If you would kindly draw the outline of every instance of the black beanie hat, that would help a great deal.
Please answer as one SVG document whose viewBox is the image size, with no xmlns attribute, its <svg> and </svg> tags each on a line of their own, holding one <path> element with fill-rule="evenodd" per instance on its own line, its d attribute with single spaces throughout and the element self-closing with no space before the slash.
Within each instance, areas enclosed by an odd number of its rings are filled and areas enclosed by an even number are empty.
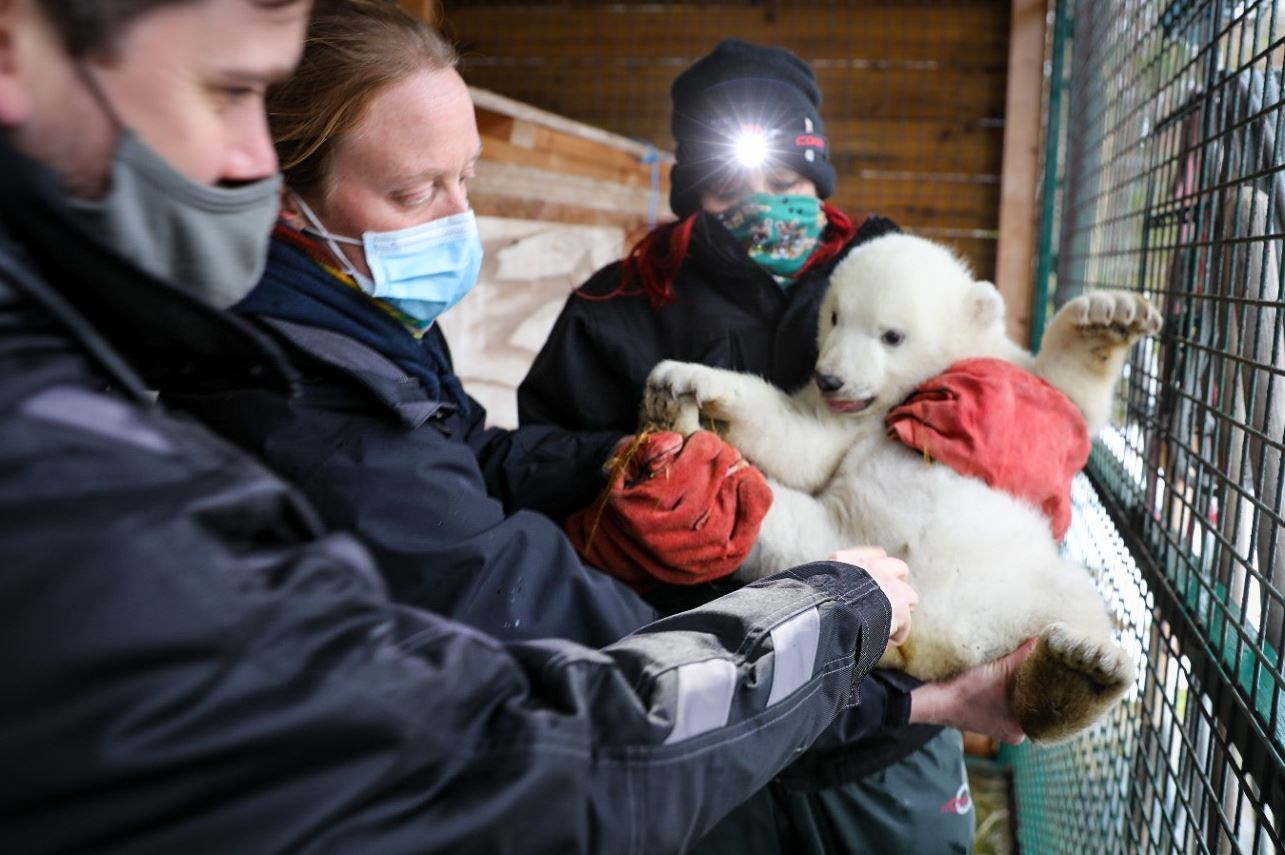
<svg viewBox="0 0 1285 855">
<path fill-rule="evenodd" d="M 699 209 L 702 190 L 729 166 L 731 140 L 739 127 L 753 124 L 770 135 L 770 162 L 793 169 L 815 183 L 820 198 L 827 198 L 834 190 L 835 172 L 828 158 L 828 146 L 819 112 L 821 96 L 814 72 L 803 60 L 787 50 L 762 46 L 737 39 L 727 39 L 676 78 L 670 91 L 673 104 L 671 126 L 677 145 L 676 160 L 671 173 L 671 208 L 681 218 Z"/>
</svg>

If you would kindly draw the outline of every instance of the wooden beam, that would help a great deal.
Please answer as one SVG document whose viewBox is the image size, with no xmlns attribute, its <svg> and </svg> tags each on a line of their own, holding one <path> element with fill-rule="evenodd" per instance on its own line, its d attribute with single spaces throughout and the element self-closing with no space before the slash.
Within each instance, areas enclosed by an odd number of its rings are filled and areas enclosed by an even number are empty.
<svg viewBox="0 0 1285 855">
<path fill-rule="evenodd" d="M 481 196 L 527 200 L 539 200 L 554 204 L 635 216 L 646 220 L 654 203 L 658 219 L 670 216 L 667 197 L 643 187 L 630 187 L 618 183 L 521 164 L 508 163 L 483 159 L 477 163 L 476 175 L 470 185 L 470 198 Z"/>
<path fill-rule="evenodd" d="M 594 157 L 595 152 L 590 152 L 589 156 L 578 156 L 573 152 L 561 151 L 560 140 L 553 138 L 550 146 L 516 145 L 500 138 L 482 134 L 483 147 L 482 162 L 495 162 L 533 167 L 555 172 L 581 176 L 631 187 L 652 188 L 652 166 L 641 164 L 636 159 L 624 166 L 603 161 L 602 156 Z"/>
<path fill-rule="evenodd" d="M 486 192 L 476 193 L 470 191 L 470 204 L 477 216 L 491 216 L 512 219 L 562 223 L 574 225 L 607 226 L 620 228 L 627 236 L 649 228 L 646 215 L 624 212 L 617 212 L 515 196 L 494 195 Z"/>
<path fill-rule="evenodd" d="M 910 171 L 931 171 L 998 176 L 1002 167 L 1003 128 L 1001 123 L 953 119 L 924 120 L 906 119 L 845 118 L 834 120 L 826 119 L 826 129 L 831 145 L 831 160 L 842 175 L 857 175 L 861 170 Z"/>
<path fill-rule="evenodd" d="M 470 86 L 470 95 L 479 115 L 480 123 L 482 114 L 489 113 L 542 126 L 569 136 L 578 138 L 627 153 L 633 158 L 642 158 L 650 153 L 648 146 L 631 139 L 573 119 L 535 107 L 531 105 L 476 86 Z M 660 151 L 661 161 L 672 160 L 672 155 Z"/>
<path fill-rule="evenodd" d="M 621 116 L 627 103 L 631 123 L 648 123 L 664 129 L 666 137 L 655 141 L 659 144 L 667 143 L 670 110 L 669 90 L 678 69 L 671 65 L 648 64 L 605 58 L 599 62 L 565 65 L 559 60 L 485 64 L 469 60 L 461 68 L 471 87 L 504 91 L 510 98 L 599 126 L 598 114 Z M 997 119 L 1005 112 L 1005 70 L 1001 67 L 947 70 L 924 64 L 913 66 L 847 68 L 825 67 L 815 69 L 824 96 L 823 117 L 828 123 L 835 118 L 935 121 Z"/>
<path fill-rule="evenodd" d="M 928 172 L 895 174 L 869 171 L 855 175 L 844 175 L 844 183 L 838 187 L 835 200 L 843 210 L 879 213 L 912 230 L 921 227 L 968 229 L 976 228 L 978 222 L 995 222 L 995 213 L 998 205 L 999 189 L 992 177 L 938 174 Z"/>
<path fill-rule="evenodd" d="M 656 151 L 633 140 L 473 87 L 471 91 L 483 147 L 482 162 L 531 167 L 548 172 L 579 176 L 629 187 L 651 189 L 654 181 L 659 184 L 658 191 L 668 198 L 668 165 L 673 159 L 669 152 Z"/>
<path fill-rule="evenodd" d="M 1000 190 L 999 233 L 996 260 L 996 284 L 1004 298 L 1008 309 L 1008 331 L 1015 341 L 1026 344 L 1030 343 L 1033 290 L 1033 266 L 1037 244 L 1037 196 L 1042 98 L 1044 86 L 1043 72 L 1048 0 L 1013 0 L 1007 86 L 1003 161 Z"/>
</svg>

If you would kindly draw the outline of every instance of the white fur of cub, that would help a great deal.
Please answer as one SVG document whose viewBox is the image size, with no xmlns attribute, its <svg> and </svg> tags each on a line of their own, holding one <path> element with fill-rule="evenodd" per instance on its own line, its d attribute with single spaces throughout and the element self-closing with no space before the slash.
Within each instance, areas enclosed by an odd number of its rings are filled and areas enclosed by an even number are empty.
<svg viewBox="0 0 1285 855">
<path fill-rule="evenodd" d="M 906 559 L 920 600 L 907 643 L 888 651 L 882 663 L 924 679 L 940 679 L 1012 651 L 1030 636 L 1041 640 L 1019 674 L 1014 706 L 1026 733 L 1036 739 L 1060 739 L 1091 723 L 1133 681 L 1133 664 L 1112 638 L 1111 620 L 1085 569 L 1061 558 L 1046 519 L 1034 506 L 940 464 L 927 464 L 922 455 L 887 437 L 883 420 L 915 387 L 963 358 L 996 357 L 1027 367 L 1063 391 L 1083 412 L 1093 433 L 1105 423 L 1126 350 L 1139 336 L 1158 331 L 1161 317 L 1140 295 L 1099 292 L 1073 300 L 1053 319 L 1038 359 L 1006 338 L 1003 301 L 991 283 L 974 281 L 967 267 L 943 246 L 907 235 L 891 235 L 857 248 L 835 269 L 819 320 L 816 381 L 791 397 L 757 377 L 688 363 L 662 362 L 650 375 L 642 411 L 645 421 L 689 432 L 711 423 L 770 478 L 775 499 L 742 577 L 753 578 L 813 560 L 858 543 L 877 544 Z"/>
</svg>

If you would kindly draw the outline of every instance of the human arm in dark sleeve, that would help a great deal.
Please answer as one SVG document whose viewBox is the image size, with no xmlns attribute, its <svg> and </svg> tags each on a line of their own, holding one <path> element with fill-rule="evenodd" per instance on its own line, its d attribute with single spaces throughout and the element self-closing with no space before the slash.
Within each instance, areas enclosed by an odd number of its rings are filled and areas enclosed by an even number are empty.
<svg viewBox="0 0 1285 855">
<path fill-rule="evenodd" d="M 1012 651 L 996 659 L 972 667 L 945 680 L 921 684 L 912 677 L 896 671 L 873 671 L 860 686 L 860 705 L 836 721 L 807 754 L 781 777 L 791 788 L 810 789 L 846 784 L 901 760 L 946 726 L 980 733 L 1010 744 L 1020 743 L 1026 738 L 1012 705 L 1012 693 L 1023 664 L 1037 644 L 1033 637 Z M 881 714 L 878 703 L 872 703 L 871 689 L 881 689 L 888 695 Z"/>
<path fill-rule="evenodd" d="M 508 510 L 526 509 L 540 511 L 560 524 L 575 511 L 593 501 L 607 485 L 601 468 L 620 439 L 636 431 L 638 384 L 630 374 L 636 360 L 626 351 L 642 346 L 615 323 L 617 312 L 596 313 L 590 323 L 589 307 L 605 293 L 617 287 L 620 264 L 612 264 L 600 271 L 568 299 L 548 338 L 517 391 L 520 427 L 514 431 L 486 430 L 475 413 L 467 438 L 476 453 L 490 494 L 500 499 Z"/>
<path fill-rule="evenodd" d="M 489 496 L 473 450 L 462 439 L 461 419 L 428 423 L 409 430 L 374 415 L 283 396 L 254 390 L 230 406 L 206 406 L 199 412 L 209 421 L 231 412 L 238 420 L 222 419 L 218 427 L 303 490 L 331 529 L 353 532 L 371 549 L 395 599 L 443 614 L 504 639 L 560 637 L 595 646 L 606 644 L 655 619 L 659 614 L 625 585 L 580 561 L 563 532 L 545 516 L 529 512 L 506 514 L 500 502 Z"/>
<path fill-rule="evenodd" d="M 901 672 L 878 669 L 871 672 L 856 689 L 860 702 L 842 713 L 808 750 L 778 777 L 785 785 L 795 790 L 821 790 L 853 783 L 912 754 L 940 732 L 939 724 L 909 724 L 913 690 L 920 684 L 917 680 Z"/>
<path fill-rule="evenodd" d="M 601 494 L 607 483 L 603 468 L 616 445 L 626 435 L 616 431 L 573 431 L 554 425 L 526 425 L 513 430 L 484 427 L 485 414 L 479 404 L 470 413 L 465 439 L 474 452 L 489 495 L 499 500 L 508 513 L 524 510 L 536 511 L 561 524 L 574 512 L 586 506 Z"/>
<path fill-rule="evenodd" d="M 310 536 L 303 506 L 277 482 L 229 457 L 199 471 L 173 466 L 159 473 L 133 471 L 139 448 L 110 451 L 110 463 L 91 473 L 84 464 L 102 449 L 79 447 L 75 484 L 12 477 L 0 485 L 0 508 L 14 524 L 0 531 L 0 553 L 8 559 L 0 590 L 9 662 L 0 713 L 0 756 L 10 773 L 0 785 L 0 849 L 220 853 L 232 850 L 410 852 L 680 852 L 821 733 L 886 646 L 889 604 L 863 570 L 822 562 L 746 588 L 697 612 L 674 616 L 599 652 L 562 641 L 503 644 L 459 624 L 390 603 L 362 548 L 345 536 Z M 67 456 L 45 455 L 39 466 L 58 468 Z"/>
<path fill-rule="evenodd" d="M 940 731 L 940 726 L 933 724 L 913 725 L 909 723 L 912 691 L 921 684 L 918 680 L 902 672 L 876 668 L 856 688 L 861 702 L 842 713 L 808 750 L 779 776 L 791 788 L 803 790 L 824 789 L 851 783 L 912 753 Z M 731 578 L 707 584 L 688 586 L 664 586 L 647 593 L 647 600 L 666 614 L 699 606 L 738 588 L 739 582 Z"/>
</svg>

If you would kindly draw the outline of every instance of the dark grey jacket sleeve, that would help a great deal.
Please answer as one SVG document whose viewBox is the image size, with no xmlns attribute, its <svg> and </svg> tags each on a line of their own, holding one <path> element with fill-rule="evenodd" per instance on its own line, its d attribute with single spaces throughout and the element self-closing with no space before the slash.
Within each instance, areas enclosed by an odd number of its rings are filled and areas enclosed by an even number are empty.
<svg viewBox="0 0 1285 855">
<path fill-rule="evenodd" d="M 321 394 L 294 398 L 260 389 L 181 399 L 183 407 L 266 463 L 303 492 L 331 529 L 353 532 L 371 550 L 394 599 L 452 617 L 495 636 L 516 640 L 556 636 L 595 646 L 610 643 L 660 616 L 623 583 L 582 563 L 564 533 L 545 516 L 531 512 L 506 513 L 499 499 L 491 496 L 476 452 L 468 443 L 468 422 L 461 417 L 433 421 L 412 430 L 392 423 L 370 408 L 336 404 L 335 384 L 327 380 L 318 383 Z M 555 488 L 562 480 L 546 479 Z"/>
<path fill-rule="evenodd" d="M 469 416 L 465 440 L 475 453 L 489 495 L 501 501 L 508 514 L 522 510 L 537 511 L 561 526 L 571 514 L 592 503 L 607 486 L 607 479 L 602 470 L 616 445 L 626 434 L 615 431 L 572 431 L 551 425 L 532 425 L 511 429 L 485 428 L 485 410 L 476 402 Z"/>
<path fill-rule="evenodd" d="M 841 564 L 813 564 L 653 625 L 599 652 L 566 642 L 532 641 L 505 645 L 464 626 L 390 602 L 363 549 L 345 536 L 318 537 L 308 509 L 292 492 L 238 453 L 196 430 L 81 389 L 42 392 L 0 418 L 0 503 L 0 636 L 8 653 L 0 709 L 0 851 L 201 852 L 679 852 L 825 730 L 886 645 L 889 603 L 863 571 Z"/>
</svg>

